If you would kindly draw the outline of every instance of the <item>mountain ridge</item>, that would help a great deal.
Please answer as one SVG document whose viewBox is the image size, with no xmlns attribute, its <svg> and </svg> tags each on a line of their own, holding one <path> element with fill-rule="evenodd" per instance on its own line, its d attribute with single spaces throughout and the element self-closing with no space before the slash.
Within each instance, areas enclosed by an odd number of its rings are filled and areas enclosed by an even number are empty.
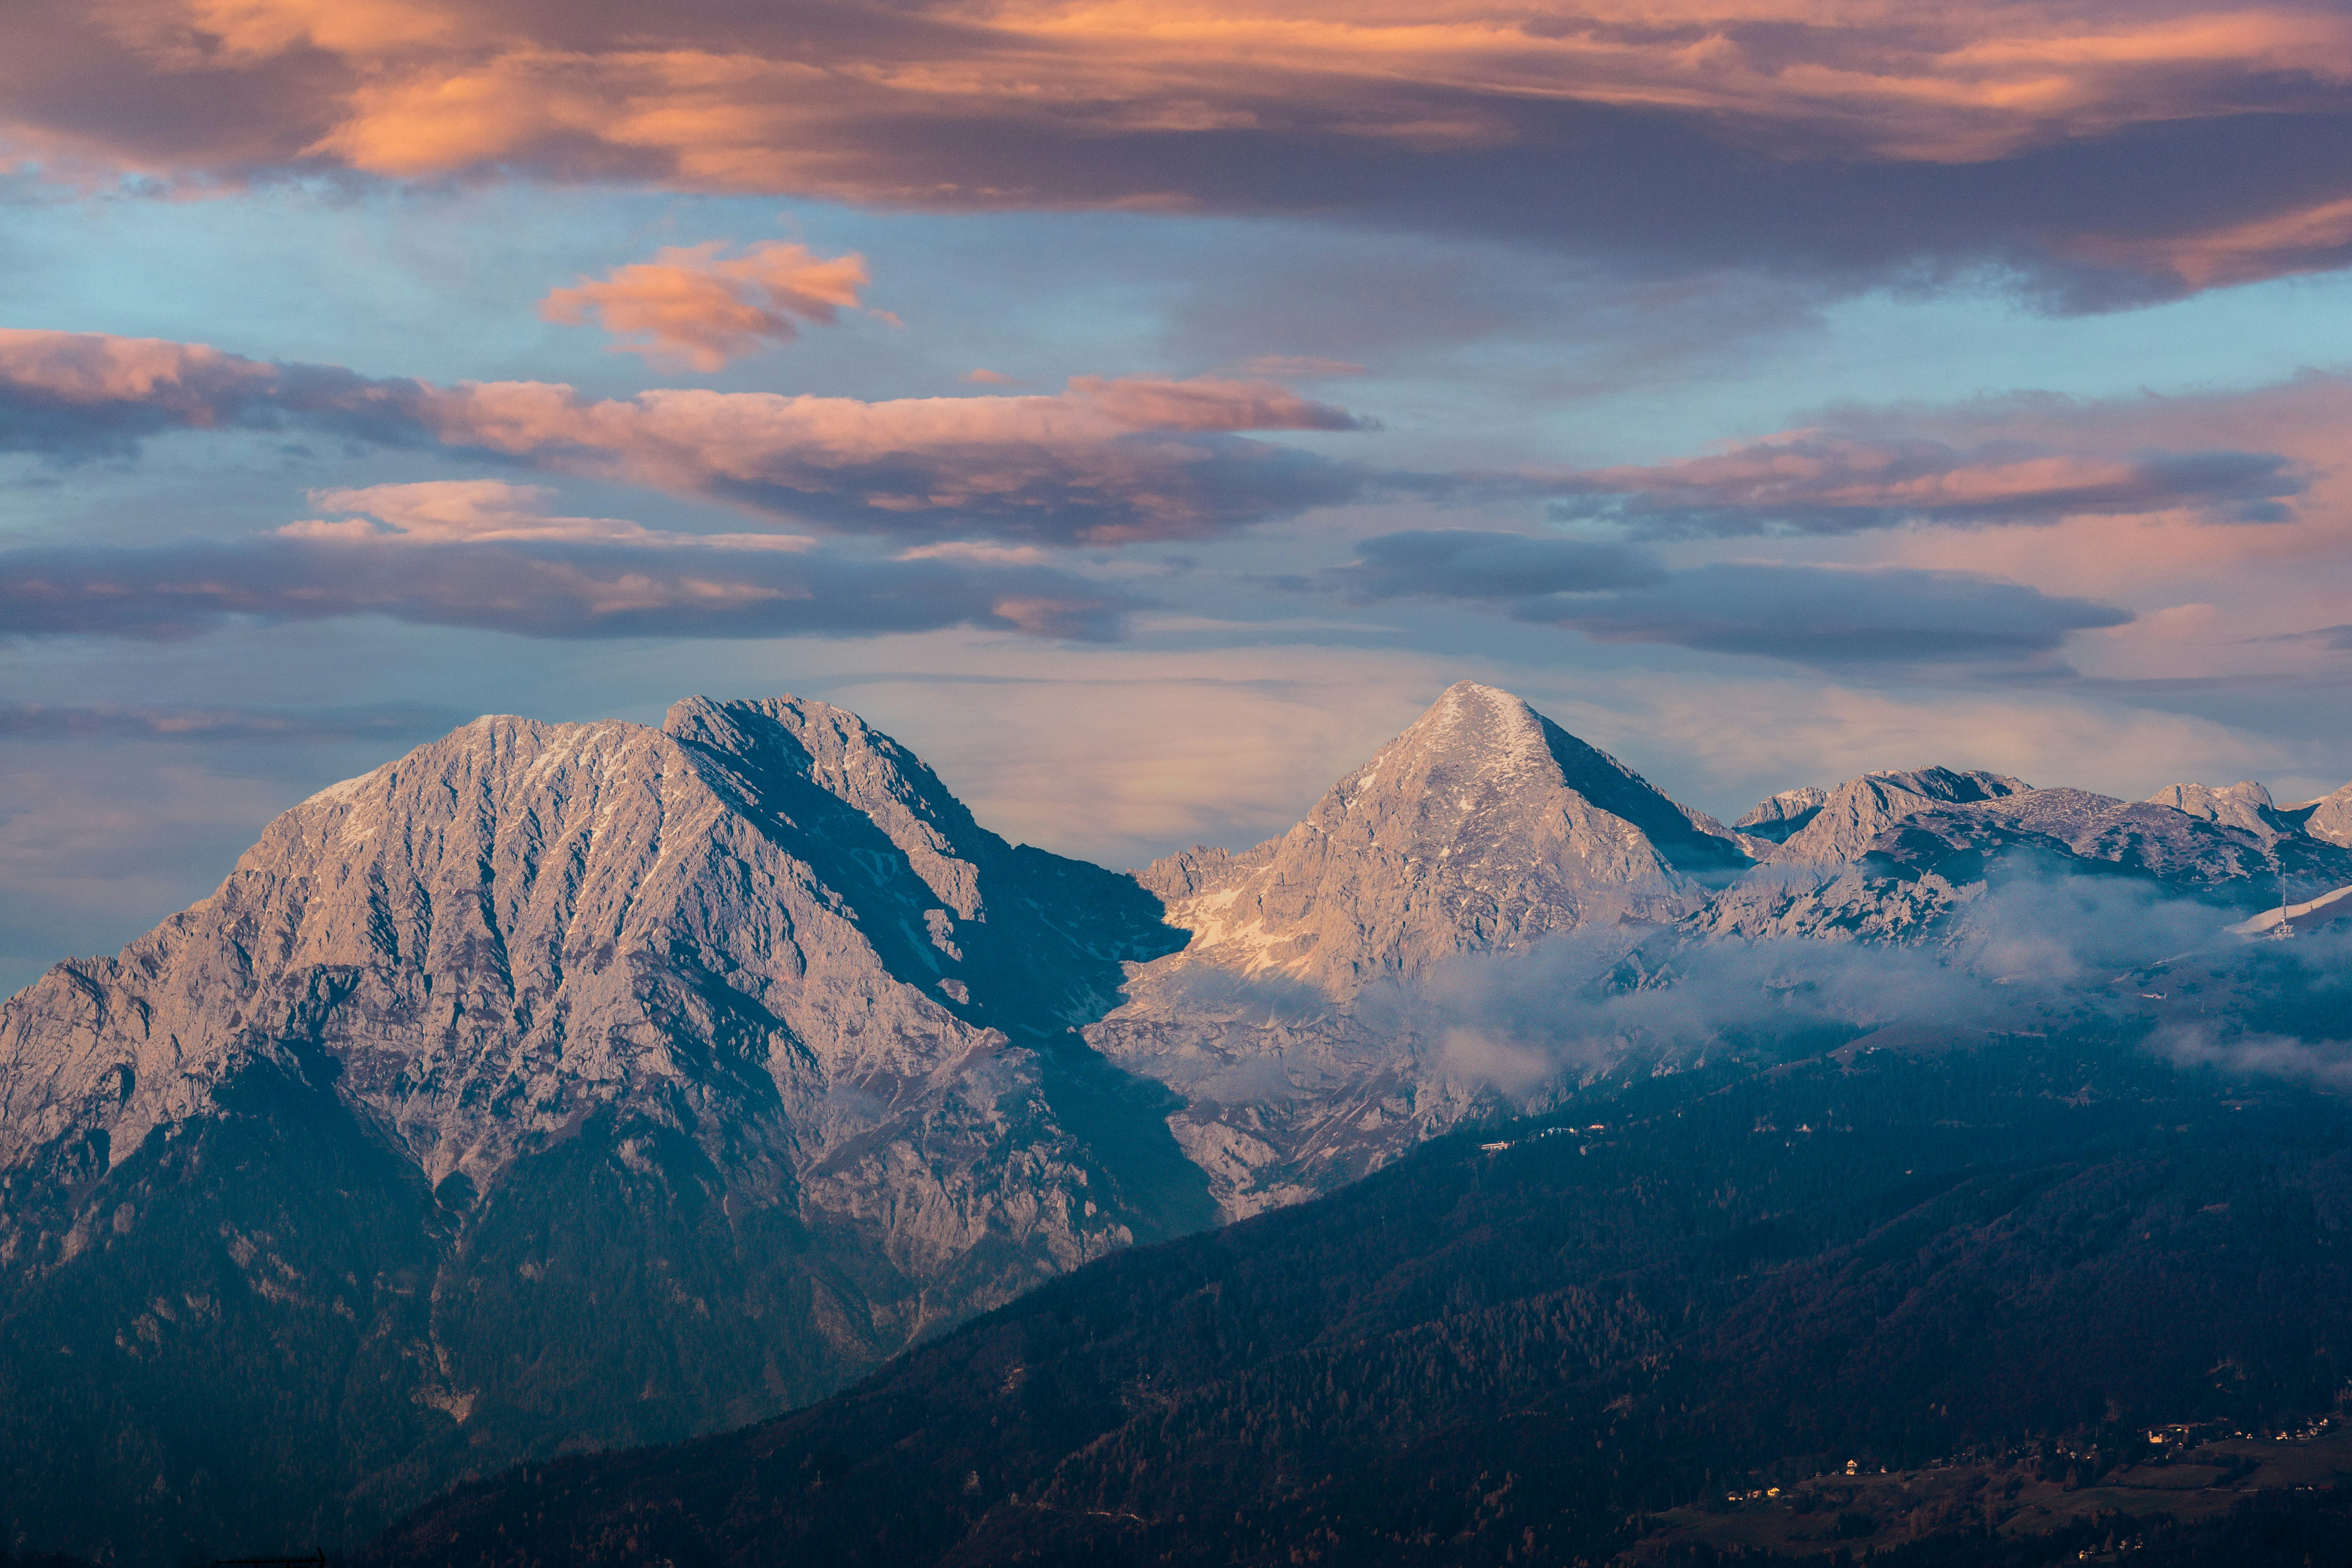
<svg viewBox="0 0 2352 1568">
<path fill-rule="evenodd" d="M 216 1336 L 180 1297 L 246 1304 L 216 1331 L 251 1350 L 288 1337 L 331 1386 L 367 1363 L 411 1409 L 392 1453 L 352 1425 L 380 1396 L 330 1399 L 305 1415 L 307 1440 L 358 1467 L 312 1482 L 320 1535 L 336 1539 L 463 1467 L 583 1438 L 604 1444 L 679 1435 L 816 1396 L 914 1339 L 1108 1250 L 1206 1222 L 1206 1196 L 1146 1098 L 1127 1097 L 1069 1044 L 1071 1025 L 1108 1004 L 1121 961 L 1166 948 L 1155 902 L 1128 879 L 986 835 L 921 766 L 845 711 L 788 699 L 767 704 L 680 703 L 667 729 L 486 718 L 283 813 L 215 893 L 112 958 L 64 964 L 0 1008 L 0 1113 L 9 1184 L 0 1203 L 1 1391 L 16 1408 L 68 1409 L 62 1376 L 79 1364 L 100 1377 L 88 1401 L 122 1425 L 95 1446 L 157 1456 L 138 1483 L 78 1475 L 26 1447 L 0 1485 L 17 1523 L 97 1485 L 122 1489 L 99 1530 L 249 1529 L 236 1500 L 211 1487 L 206 1447 L 171 1436 L 173 1370 Z M 330 1212 L 287 1208 L 249 1173 L 268 1147 L 287 1149 L 284 1175 L 352 1164 L 366 1246 L 402 1268 L 355 1268 Z M 636 1344 L 647 1364 L 627 1379 L 598 1367 L 603 1344 Z M 163 1255 L 190 1285 L 162 1296 L 134 1282 Z M 250 1465 L 308 1470 L 300 1453 L 274 1450 Z"/>
<path fill-rule="evenodd" d="M 798 699 L 680 700 L 656 727 L 488 717 L 299 804 L 275 820 L 216 891 L 110 959 L 69 960 L 0 1006 L 0 1398 L 47 1434 L 0 1466 L 0 1508 L 12 1538 L 142 1559 L 294 1519 L 316 1539 L 349 1542 L 457 1473 L 573 1447 L 669 1441 L 814 1399 L 952 1324 L 1129 1246 L 1297 1204 L 1354 1183 L 1458 1126 L 1546 1109 L 1635 1058 L 1671 1073 L 1724 1045 L 1691 1026 L 1521 1047 L 1477 1011 L 1517 984 L 1558 1012 L 1546 953 L 1623 963 L 1594 984 L 1670 991 L 1714 947 L 1785 939 L 1965 956 L 2011 887 L 2070 877 L 2131 888 L 2224 923 L 2260 903 L 2352 884 L 2352 853 L 2326 837 L 2328 796 L 2247 827 L 2183 810 L 1936 767 L 1786 793 L 1728 829 L 1505 693 L 1465 681 L 1328 793 L 1298 826 L 1246 851 L 1188 850 L 1127 876 L 1008 842 L 983 827 L 919 759 L 844 709 Z M 284 1391 L 226 1369 L 280 1361 L 333 1395 L 273 1416 Z M 73 1453 L 121 1455 L 95 1476 L 70 1466 Z M 2279 924 L 2307 935 L 2333 903 Z M 2183 785 L 2186 805 L 2234 795 Z"/>
</svg>

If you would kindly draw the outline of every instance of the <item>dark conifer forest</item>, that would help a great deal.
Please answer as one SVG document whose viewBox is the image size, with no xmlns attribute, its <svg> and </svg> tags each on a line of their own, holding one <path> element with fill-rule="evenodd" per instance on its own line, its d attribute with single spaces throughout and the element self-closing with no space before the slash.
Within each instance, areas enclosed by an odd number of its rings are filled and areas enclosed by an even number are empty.
<svg viewBox="0 0 2352 1568">
<path fill-rule="evenodd" d="M 1778 1065 L 1738 1059 L 1591 1089 L 1558 1115 L 1452 1137 L 1321 1202 L 1097 1263 L 910 1353 L 837 1398 L 744 1431 L 655 1449 L 554 1460 L 464 1486 L 379 1540 L 363 1562 L 491 1568 L 656 1563 L 887 1564 L 1734 1563 L 1784 1558 L 2002 1568 L 2126 1551 L 2143 1563 L 2343 1562 L 2352 1535 L 2331 1434 L 2352 1370 L 2352 1109 L 2292 1087 L 2251 1088 L 2090 1036 L 1850 1048 Z"/>
</svg>

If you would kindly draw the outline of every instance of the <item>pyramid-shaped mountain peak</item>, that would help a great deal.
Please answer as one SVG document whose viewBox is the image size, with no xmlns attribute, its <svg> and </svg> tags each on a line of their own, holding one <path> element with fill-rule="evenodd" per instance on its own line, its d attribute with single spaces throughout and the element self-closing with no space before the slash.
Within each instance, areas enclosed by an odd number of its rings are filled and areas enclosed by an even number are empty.
<svg viewBox="0 0 2352 1568">
<path fill-rule="evenodd" d="M 1448 688 L 1424 713 L 1362 767 L 1338 783 L 1310 816 L 1309 824 L 1363 809 L 1375 797 L 1395 801 L 1423 828 L 1482 817 L 1482 830 L 1508 831 L 1529 814 L 1538 818 L 1554 808 L 1556 792 L 1568 791 L 1636 828 L 1672 873 L 1715 882 L 1754 863 L 1750 848 L 1714 818 L 1677 804 L 1625 764 L 1552 722 L 1515 693 L 1465 680 Z"/>
<path fill-rule="evenodd" d="M 1529 704 L 1511 692 L 1465 679 L 1449 688 L 1391 743 L 1391 749 L 1442 749 L 1458 756 L 1517 754 L 1543 749 L 1545 721 Z"/>
<path fill-rule="evenodd" d="M 1753 863 L 1738 838 L 1712 819 L 1675 804 L 1622 763 L 1571 735 L 1509 692 L 1465 680 L 1448 689 L 1418 720 L 1328 791 L 1291 832 L 1237 856 L 1206 849 L 1170 858 L 1141 873 L 1144 883 L 1172 901 L 1171 920 L 1194 932 L 1188 957 L 1250 973 L 1276 971 L 1345 999 L 1379 976 L 1411 976 L 1459 953 L 1513 946 L 1597 919 L 1671 919 L 1696 904 L 1703 881 L 1734 874 Z"/>
<path fill-rule="evenodd" d="M 1088 1041 L 1128 1070 L 1168 1083 L 1184 1100 L 1169 1122 L 1232 1218 L 1329 1188 L 1475 1111 L 1477 1090 L 1447 1079 L 1438 1045 L 1360 1023 L 1366 994 L 1389 983 L 1416 981 L 1465 956 L 1516 950 L 1576 928 L 1678 920 L 1706 903 L 1708 887 L 1751 864 L 1748 841 L 1670 799 L 1622 763 L 1569 733 L 1509 692 L 1466 681 L 1448 689 L 1418 720 L 1330 789 L 1295 829 L 1240 855 L 1199 849 L 1156 863 L 1140 879 L 1169 901 L 1169 921 L 1192 935 L 1183 951 L 1142 967 L 1129 979 L 1128 1004 L 1087 1032 Z M 1265 1084 L 1285 1085 L 1269 1103 Z"/>
</svg>

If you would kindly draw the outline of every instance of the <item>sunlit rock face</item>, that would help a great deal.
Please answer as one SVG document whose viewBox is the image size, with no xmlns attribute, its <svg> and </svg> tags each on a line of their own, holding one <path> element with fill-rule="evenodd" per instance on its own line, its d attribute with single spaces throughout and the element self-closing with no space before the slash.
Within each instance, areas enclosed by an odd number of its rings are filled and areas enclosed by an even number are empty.
<svg viewBox="0 0 2352 1568">
<path fill-rule="evenodd" d="M 1469 1014 L 1477 965 L 1569 938 L 1592 950 L 1583 968 L 1599 973 L 1621 952 L 1639 984 L 1657 984 L 1686 944 L 1790 940 L 1953 946 L 1997 936 L 2032 885 L 2077 879 L 2134 890 L 2125 901 L 2186 903 L 2185 929 L 2352 881 L 2352 856 L 2320 834 L 2242 814 L 2271 807 L 2262 786 L 2180 786 L 2174 801 L 2137 804 L 1949 766 L 1888 772 L 1774 795 L 1729 828 L 1677 804 L 1506 693 L 1464 682 L 1361 768 L 1336 784 L 1298 827 L 1250 851 L 1189 850 L 1137 873 L 1192 938 L 1181 951 L 1133 970 L 1125 1005 L 1086 1033 L 1107 1058 L 1182 1098 L 1168 1121 L 1185 1153 L 1207 1173 L 1223 1214 L 1234 1218 L 1331 1190 L 1470 1117 L 1542 1103 L 1562 1077 L 1497 1071 L 1497 1054 Z M 1606 1060 L 1625 1043 L 1594 1040 L 1589 1060 Z"/>
<path fill-rule="evenodd" d="M 1778 845 L 1801 829 L 1818 816 L 1830 793 L 1821 786 L 1803 786 L 1772 795 L 1736 820 L 1734 829 Z"/>
<path fill-rule="evenodd" d="M 2267 837 L 2292 829 L 2282 818 L 2267 788 L 2256 781 L 2243 781 L 2228 786 L 2213 786 L 2197 784 L 2175 784 L 2149 797 L 2149 803 L 2169 806 L 2192 816 Z"/>
<path fill-rule="evenodd" d="M 1131 880 L 987 834 L 919 763 L 844 710 L 787 700 L 677 704 L 663 728 L 487 718 L 281 815 L 214 895 L 110 958 L 63 963 L 0 1010 L 0 1253 L 16 1352 L 65 1337 L 1 1374 L 17 1393 L 62 1369 L 121 1385 L 95 1401 L 136 1445 L 187 1358 L 268 1357 L 289 1313 L 319 1319 L 308 1374 L 336 1387 L 365 1356 L 398 1418 L 362 1443 L 316 1432 L 328 1448 L 373 1456 L 341 1483 L 394 1502 L 465 1466 L 566 1444 L 644 1440 L 743 1420 L 816 1396 L 931 1330 L 1118 1247 L 1205 1223 L 1213 1211 L 1148 1100 L 1131 1105 L 1069 1032 L 1112 1005 L 1121 962 L 1151 958 L 1179 940 Z M 156 1506 L 205 1511 L 190 1471 L 162 1461 Z M 114 1305 L 26 1328 L 92 1292 Z"/>
<path fill-rule="evenodd" d="M 2309 836 L 2340 845 L 2352 846 L 2352 783 L 2310 805 L 2303 824 L 2303 830 Z"/>
<path fill-rule="evenodd" d="M 1778 845 L 1768 858 L 1783 863 L 1843 863 L 1861 858 L 1880 833 L 1899 821 L 1937 805 L 1996 800 L 2031 789 L 2023 781 L 1990 773 L 1933 767 L 1916 770 L 1873 773 L 1827 790 L 1805 790 L 1772 797 L 1742 818 L 1744 827 L 1753 818 L 1765 826 L 1780 826 L 1786 831 L 1762 834 Z"/>
<path fill-rule="evenodd" d="M 1450 1065 L 1444 1033 L 1424 1030 L 1412 1004 L 1416 987 L 1453 960 L 1517 950 L 1577 929 L 1639 927 L 1686 916 L 1769 848 L 1670 800 L 1619 762 L 1575 739 L 1508 693 L 1465 681 L 1452 688 L 1414 725 L 1337 784 L 1289 833 L 1237 855 L 1202 849 L 1161 860 L 1138 875 L 1192 939 L 1181 952 L 1139 968 L 1129 981 L 1127 1005 L 1087 1032 L 1088 1040 L 1118 1065 L 1167 1084 L 1187 1101 L 1170 1120 L 1183 1150 L 1208 1173 L 1224 1214 L 1237 1216 L 1329 1189 L 1495 1101 L 1493 1086 Z"/>
</svg>

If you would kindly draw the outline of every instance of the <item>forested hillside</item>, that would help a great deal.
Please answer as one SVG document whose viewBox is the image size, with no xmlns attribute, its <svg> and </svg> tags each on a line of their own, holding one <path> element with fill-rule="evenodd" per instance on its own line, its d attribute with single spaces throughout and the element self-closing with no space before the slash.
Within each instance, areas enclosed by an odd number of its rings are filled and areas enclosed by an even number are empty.
<svg viewBox="0 0 2352 1568">
<path fill-rule="evenodd" d="M 1333 1196 L 1212 1234 L 1106 1259 L 911 1353 L 843 1396 L 744 1432 L 650 1451 L 557 1461 L 465 1488 L 379 1542 L 371 1562 L 481 1565 L 822 1562 L 846 1564 L 1603 1562 L 1664 1531 L 1663 1511 L 1856 1469 L 1969 1464 L 1998 1483 L 1964 1507 L 1822 1513 L 1811 1551 L 1911 1546 L 1918 1563 L 2021 1563 L 2084 1545 L 2002 1495 L 2001 1474 L 2086 1484 L 2150 1455 L 2149 1429 L 2205 1420 L 2231 1432 L 2305 1426 L 2332 1412 L 2352 1372 L 2352 1111 L 2297 1089 L 2236 1086 L 2087 1028 L 2070 1039 L 1949 1038 L 1781 1062 L 1737 1061 L 1596 1088 L 1545 1121 L 1449 1140 Z M 2252 1523 L 2251 1514 L 2169 1526 L 2167 1551 Z"/>
</svg>

